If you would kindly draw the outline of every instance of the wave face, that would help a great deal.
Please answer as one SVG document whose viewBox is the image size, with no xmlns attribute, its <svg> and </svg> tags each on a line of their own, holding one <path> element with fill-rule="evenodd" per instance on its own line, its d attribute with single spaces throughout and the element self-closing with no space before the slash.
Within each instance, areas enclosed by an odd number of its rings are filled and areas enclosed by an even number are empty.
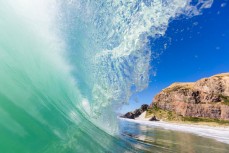
<svg viewBox="0 0 229 153">
<path fill-rule="evenodd" d="M 164 35 L 170 21 L 181 15 L 190 16 L 199 15 L 202 10 L 211 6 L 213 0 L 201 0 L 193 2 L 189 0 L 106 0 L 48 0 L 9 0 L 0 2 L 0 107 L 0 152 L 88 152 L 140 152 L 116 136 L 117 127 L 115 110 L 128 101 L 131 95 L 147 87 L 149 79 L 148 72 L 150 68 L 151 52 L 148 45 L 148 36 L 155 38 Z"/>
</svg>

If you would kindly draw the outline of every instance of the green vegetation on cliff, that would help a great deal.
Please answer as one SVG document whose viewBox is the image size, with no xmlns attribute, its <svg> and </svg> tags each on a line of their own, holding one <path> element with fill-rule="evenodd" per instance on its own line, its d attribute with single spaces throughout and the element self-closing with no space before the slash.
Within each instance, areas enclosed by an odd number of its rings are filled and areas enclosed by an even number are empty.
<svg viewBox="0 0 229 153">
<path fill-rule="evenodd" d="M 146 113 L 146 118 L 149 118 L 153 116 L 156 116 L 157 119 L 165 121 L 175 122 L 192 123 L 199 123 L 207 125 L 222 125 L 229 126 L 229 121 L 222 120 L 209 118 L 195 117 L 187 117 L 180 115 L 179 115 L 174 112 L 161 109 L 155 104 L 154 103 L 153 107 L 149 108 Z"/>
<path fill-rule="evenodd" d="M 182 116 L 180 116 L 171 111 L 167 111 L 159 108 L 159 107 L 156 106 L 158 105 L 154 105 L 153 108 L 149 108 L 146 113 L 146 118 L 149 118 L 153 116 L 156 116 L 157 119 L 168 121 L 182 121 Z"/>
<path fill-rule="evenodd" d="M 184 90 L 188 90 L 192 89 L 194 84 L 192 83 L 173 83 L 173 84 L 169 86 L 169 87 L 164 89 L 163 91 L 167 93 L 174 92 L 172 91 Z"/>
<path fill-rule="evenodd" d="M 229 105 L 229 96 L 223 96 L 222 94 L 218 96 L 220 96 L 220 98 L 224 101 L 222 103 L 226 105 Z"/>
</svg>

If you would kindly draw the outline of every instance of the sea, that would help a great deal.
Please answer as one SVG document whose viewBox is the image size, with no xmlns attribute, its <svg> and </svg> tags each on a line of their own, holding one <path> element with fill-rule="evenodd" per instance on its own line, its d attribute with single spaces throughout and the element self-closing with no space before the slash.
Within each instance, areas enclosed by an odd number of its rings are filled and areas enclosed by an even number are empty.
<svg viewBox="0 0 229 153">
<path fill-rule="evenodd" d="M 0 153 L 117 153 L 140 152 L 199 152 L 203 151 L 214 152 L 226 152 L 228 145 L 214 140 L 182 132 L 177 132 L 130 122 L 120 123 L 117 117 L 117 110 L 127 103 L 132 95 L 148 87 L 150 73 L 149 75 L 152 49 L 149 45 L 149 39 L 153 40 L 164 36 L 170 22 L 181 17 L 190 18 L 202 14 L 203 10 L 211 7 L 213 0 L 0 0 Z"/>
</svg>

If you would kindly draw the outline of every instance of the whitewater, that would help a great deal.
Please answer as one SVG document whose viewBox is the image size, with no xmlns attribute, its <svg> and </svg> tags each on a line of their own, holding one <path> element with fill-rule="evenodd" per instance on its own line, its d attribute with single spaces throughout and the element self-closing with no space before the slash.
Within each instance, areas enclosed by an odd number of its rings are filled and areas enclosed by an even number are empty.
<svg viewBox="0 0 229 153">
<path fill-rule="evenodd" d="M 128 101 L 131 96 L 147 87 L 149 80 L 150 63 L 152 51 L 149 46 L 149 38 L 158 38 L 163 36 L 171 21 L 180 17 L 190 18 L 201 14 L 204 9 L 211 7 L 213 0 L 201 0 L 195 1 L 185 0 L 90 0 L 6 0 L 0 0 L 0 122 L 0 153 L 23 152 L 77 152 L 81 153 L 92 152 L 142 152 L 118 136 L 118 127 L 116 110 Z"/>
</svg>

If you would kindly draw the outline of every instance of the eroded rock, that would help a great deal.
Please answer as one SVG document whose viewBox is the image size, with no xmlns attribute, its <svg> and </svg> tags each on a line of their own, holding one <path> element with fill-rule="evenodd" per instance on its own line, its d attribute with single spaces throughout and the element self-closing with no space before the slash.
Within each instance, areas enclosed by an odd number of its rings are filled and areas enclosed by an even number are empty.
<svg viewBox="0 0 229 153">
<path fill-rule="evenodd" d="M 211 118 L 225 120 L 229 120 L 229 73 L 222 73 L 224 74 L 219 74 L 211 77 L 202 79 L 192 83 L 175 83 L 161 91 L 161 92 L 154 97 L 153 102 L 150 107 L 153 107 L 153 105 L 158 105 L 156 106 L 162 109 L 175 112 L 176 114 L 184 116 L 197 117 Z"/>
<path fill-rule="evenodd" d="M 125 118 L 134 119 L 138 117 L 145 111 L 149 108 L 149 105 L 145 104 L 144 103 L 141 107 L 141 108 L 134 110 L 136 111 L 126 113 L 125 115 L 121 116 L 121 117 Z"/>
</svg>

